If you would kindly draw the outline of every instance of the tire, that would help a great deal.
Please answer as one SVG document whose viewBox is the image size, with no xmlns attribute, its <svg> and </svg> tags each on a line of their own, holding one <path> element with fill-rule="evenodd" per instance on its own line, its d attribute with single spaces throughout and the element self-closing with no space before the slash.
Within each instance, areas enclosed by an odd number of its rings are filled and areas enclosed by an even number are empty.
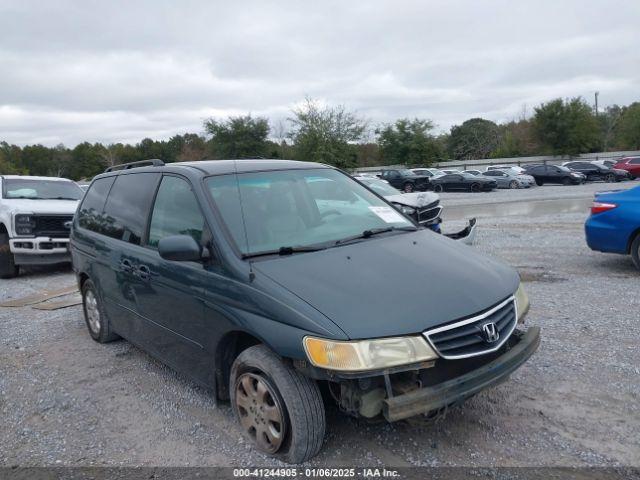
<svg viewBox="0 0 640 480">
<path fill-rule="evenodd" d="M 635 238 L 631 245 L 630 251 L 632 259 L 633 262 L 636 268 L 640 270 L 640 234 L 638 234 Z"/>
<path fill-rule="evenodd" d="M 83 305 L 83 310 L 86 324 L 92 338 L 99 343 L 107 343 L 116 340 L 121 337 L 111 330 L 110 322 L 103 307 L 101 300 L 96 288 L 91 280 L 86 280 L 83 284 L 81 289 Z M 97 324 L 96 321 L 96 313 L 97 315 Z"/>
<path fill-rule="evenodd" d="M 479 184 L 475 183 L 472 183 L 470 187 L 470 191 L 475 193 L 480 192 L 481 188 Z"/>
<path fill-rule="evenodd" d="M 544 181 L 543 181 L 539 179 L 535 179 L 535 182 L 537 186 L 542 186 L 544 185 Z"/>
<path fill-rule="evenodd" d="M 230 388 L 231 405 L 246 438 L 250 440 L 256 448 L 285 462 L 295 464 L 304 462 L 315 456 L 322 447 L 325 431 L 325 410 L 320 391 L 316 383 L 287 364 L 264 345 L 256 345 L 241 352 L 232 365 L 230 377 Z M 280 429 L 275 427 L 279 422 L 274 423 L 265 416 L 269 409 L 274 418 L 281 418 Z M 273 435 L 275 431 L 279 436 L 270 442 L 266 430 Z M 256 439 L 261 435 L 268 440 L 258 444 Z M 274 407 L 280 412 L 279 416 L 275 414 Z M 256 402 L 256 395 L 263 399 Z M 258 391 L 261 384 L 262 395 Z"/>
<path fill-rule="evenodd" d="M 513 180 L 509 183 L 509 188 L 512 189 L 518 189 L 519 187 L 519 185 L 517 181 Z"/>
<path fill-rule="evenodd" d="M 441 184 L 437 184 L 433 186 L 433 191 L 437 193 L 440 193 L 444 191 L 443 186 Z"/>
<path fill-rule="evenodd" d="M 403 191 L 406 193 L 410 193 L 414 192 L 415 188 L 414 184 L 410 182 L 408 182 L 403 185 Z"/>
<path fill-rule="evenodd" d="M 571 180 L 569 178 L 565 177 L 562 181 L 562 185 L 566 186 L 571 185 Z"/>
<path fill-rule="evenodd" d="M 616 177 L 615 174 L 610 173 L 605 176 L 605 181 L 609 183 L 612 183 L 616 181 Z"/>
<path fill-rule="evenodd" d="M 0 236 L 0 278 L 7 279 L 16 277 L 19 273 L 19 267 L 14 264 L 14 255 L 10 252 L 9 235 L 3 232 Z"/>
</svg>

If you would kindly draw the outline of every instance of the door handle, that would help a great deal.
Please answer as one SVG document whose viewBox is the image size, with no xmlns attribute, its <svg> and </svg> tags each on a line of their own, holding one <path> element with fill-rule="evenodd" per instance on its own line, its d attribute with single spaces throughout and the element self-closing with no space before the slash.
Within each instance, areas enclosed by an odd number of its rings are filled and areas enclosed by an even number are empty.
<svg viewBox="0 0 640 480">
<path fill-rule="evenodd" d="M 151 270 L 145 265 L 139 265 L 137 269 L 137 276 L 142 280 L 148 280 L 151 276 Z"/>
<path fill-rule="evenodd" d="M 124 272 L 125 273 L 129 273 L 131 272 L 133 268 L 131 263 L 130 261 L 125 259 L 126 260 L 121 260 L 119 267 L 120 267 L 120 271 Z"/>
</svg>

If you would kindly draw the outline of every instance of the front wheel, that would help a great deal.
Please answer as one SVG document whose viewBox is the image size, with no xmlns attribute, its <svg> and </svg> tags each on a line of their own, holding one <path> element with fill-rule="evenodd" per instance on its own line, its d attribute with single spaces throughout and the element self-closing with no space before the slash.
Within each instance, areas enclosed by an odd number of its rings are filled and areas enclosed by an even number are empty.
<svg viewBox="0 0 640 480">
<path fill-rule="evenodd" d="M 405 183 L 403 187 L 403 191 L 406 193 L 412 193 L 414 190 L 415 188 L 413 184 L 414 183 L 408 182 L 406 183 Z"/>
<path fill-rule="evenodd" d="M 562 180 L 562 184 L 565 186 L 571 185 L 571 180 L 569 178 L 565 178 Z"/>
<path fill-rule="evenodd" d="M 479 184 L 475 183 L 472 183 L 470 187 L 470 191 L 475 193 L 480 192 L 481 188 Z"/>
<path fill-rule="evenodd" d="M 435 184 L 433 188 L 434 192 L 439 193 L 443 192 L 443 186 L 440 184 Z"/>
<path fill-rule="evenodd" d="M 514 180 L 509 183 L 509 188 L 512 189 L 518 189 L 519 187 L 519 185 L 517 181 Z"/>
<path fill-rule="evenodd" d="M 5 232 L 0 235 L 0 278 L 5 279 L 16 277 L 19 273 L 19 269 L 14 262 L 14 256 L 10 250 L 9 237 Z"/>
<path fill-rule="evenodd" d="M 613 183 L 616 179 L 616 178 L 615 174 L 607 174 L 605 177 L 605 181 L 609 183 Z"/>
<path fill-rule="evenodd" d="M 636 267 L 636 268 L 640 270 L 640 234 L 638 234 L 634 240 L 631 245 L 631 254 L 633 262 Z"/>
<path fill-rule="evenodd" d="M 301 463 L 307 461 L 318 453 L 322 445 L 325 429 L 325 411 L 320 392 L 316 383 L 287 364 L 283 360 L 264 345 L 256 345 L 245 350 L 238 356 L 232 365 L 230 379 L 231 405 L 245 435 L 258 450 L 289 463 Z"/>
</svg>

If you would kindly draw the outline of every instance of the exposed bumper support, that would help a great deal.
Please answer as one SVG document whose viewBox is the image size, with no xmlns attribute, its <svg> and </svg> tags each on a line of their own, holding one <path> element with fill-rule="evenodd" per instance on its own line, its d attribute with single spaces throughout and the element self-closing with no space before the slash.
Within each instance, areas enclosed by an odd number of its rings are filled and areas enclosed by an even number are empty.
<svg viewBox="0 0 640 480">
<path fill-rule="evenodd" d="M 474 395 L 484 389 L 498 384 L 506 380 L 510 374 L 520 367 L 538 348 L 540 341 L 540 327 L 530 327 L 520 338 L 518 343 L 501 356 L 487 364 L 460 377 L 432 386 L 413 391 L 409 393 L 385 399 L 383 403 L 383 411 L 385 418 L 389 421 L 395 421 L 430 412 L 462 401 Z"/>
</svg>

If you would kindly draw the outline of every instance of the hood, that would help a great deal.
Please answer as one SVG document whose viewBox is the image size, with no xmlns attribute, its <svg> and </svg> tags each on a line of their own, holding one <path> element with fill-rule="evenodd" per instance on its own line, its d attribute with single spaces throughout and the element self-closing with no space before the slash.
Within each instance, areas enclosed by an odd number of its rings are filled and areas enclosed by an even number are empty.
<svg viewBox="0 0 640 480">
<path fill-rule="evenodd" d="M 41 200 L 19 199 L 2 199 L 2 202 L 9 211 L 14 214 L 21 213 L 44 214 L 75 214 L 79 200 Z"/>
<path fill-rule="evenodd" d="M 431 192 L 412 192 L 414 193 L 409 193 L 385 196 L 385 199 L 392 203 L 396 203 L 416 208 L 424 207 L 440 200 L 440 198 L 438 194 Z"/>
<path fill-rule="evenodd" d="M 352 339 L 370 338 L 412 334 L 468 316 L 489 308 L 515 292 L 520 280 L 515 270 L 468 247 L 425 228 L 416 232 L 393 234 L 327 250 L 261 260 L 253 264 L 254 270 L 269 277 L 308 303 L 330 319 Z"/>
</svg>

